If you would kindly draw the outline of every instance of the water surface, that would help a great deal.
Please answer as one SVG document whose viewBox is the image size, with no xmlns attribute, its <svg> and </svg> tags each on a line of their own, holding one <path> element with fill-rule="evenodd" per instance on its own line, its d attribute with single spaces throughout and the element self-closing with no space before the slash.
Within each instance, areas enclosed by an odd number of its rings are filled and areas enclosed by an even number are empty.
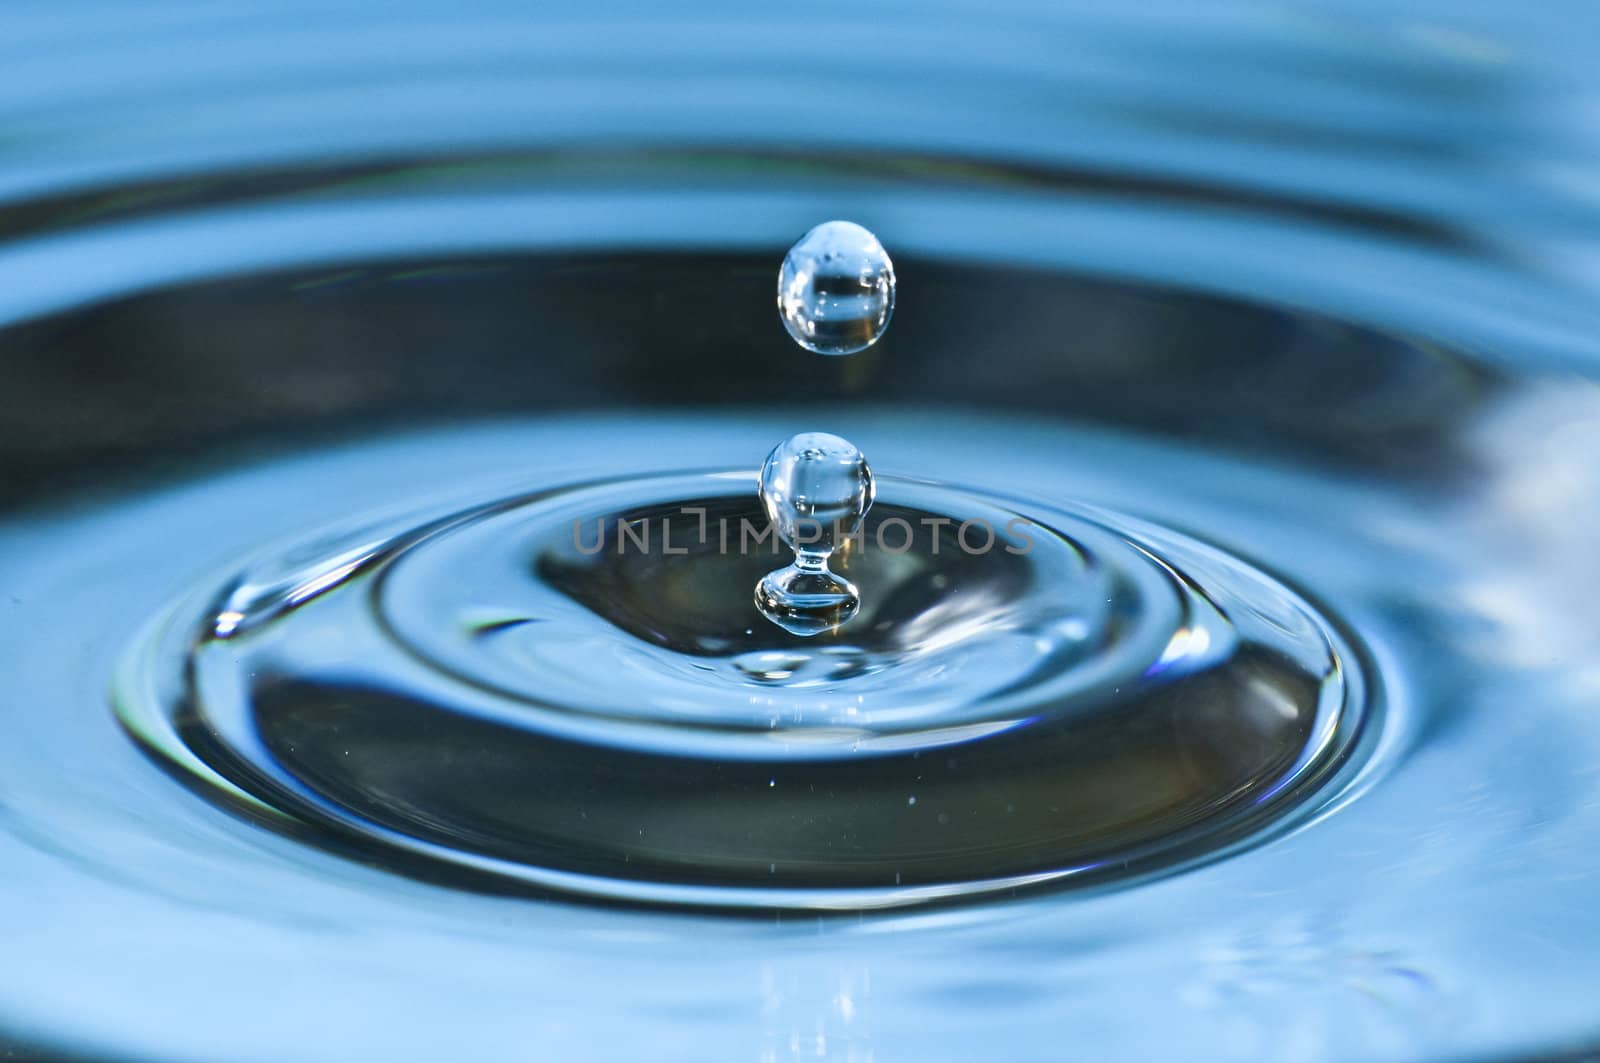
<svg viewBox="0 0 1600 1063">
<path fill-rule="evenodd" d="M 0 539 L 0 671 L 8 681 L 0 834 L 9 883 L 0 925 L 16 974 L 0 986 L 0 1027 L 21 1046 L 93 1057 L 192 1060 L 506 1055 L 870 1059 L 1097 1054 L 1301 1059 L 1558 1057 L 1600 1039 L 1589 989 L 1600 977 L 1592 851 L 1600 826 L 1600 729 L 1594 721 L 1596 363 L 1593 17 L 1585 8 L 1349 4 L 1317 11 L 1261 4 L 1218 11 L 818 5 L 767 15 L 710 3 L 672 16 L 624 5 L 558 17 L 513 9 L 100 7 L 8 14 L 0 43 L 0 461 L 7 487 Z M 1237 558 L 1307 603 L 1359 665 L 1373 724 L 1337 772 L 1203 854 L 1091 882 L 884 912 L 618 904 L 573 891 L 505 887 L 383 857 L 257 801 L 223 802 L 148 756 L 111 711 L 116 669 L 155 619 L 258 559 L 337 530 L 612 476 L 755 467 L 774 442 L 802 429 L 838 432 L 862 447 L 879 473 L 1126 516 Z M 895 252 L 895 326 L 873 351 L 827 362 L 794 350 L 772 310 L 772 271 L 795 236 L 830 216 L 860 219 Z"/>
</svg>

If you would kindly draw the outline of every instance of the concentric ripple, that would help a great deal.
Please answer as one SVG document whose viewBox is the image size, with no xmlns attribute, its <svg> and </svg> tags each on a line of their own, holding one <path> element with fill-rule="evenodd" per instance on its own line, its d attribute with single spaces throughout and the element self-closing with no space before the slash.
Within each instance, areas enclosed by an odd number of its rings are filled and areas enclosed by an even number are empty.
<svg viewBox="0 0 1600 1063">
<path fill-rule="evenodd" d="M 311 824 L 402 870 L 420 865 L 616 898 L 718 906 L 877 907 L 1141 873 L 1234 844 L 1296 804 L 1347 756 L 1365 715 L 1360 672 L 1334 628 L 1292 590 L 1240 560 L 1169 529 L 1106 512 L 1006 499 L 888 476 L 861 537 L 838 554 L 838 568 L 862 589 L 861 614 L 831 633 L 803 639 L 760 620 L 747 589 L 774 558 L 750 472 L 643 475 L 565 486 L 280 548 L 177 606 L 127 658 L 118 692 L 121 719 L 148 747 L 211 794 L 287 826 Z"/>
</svg>

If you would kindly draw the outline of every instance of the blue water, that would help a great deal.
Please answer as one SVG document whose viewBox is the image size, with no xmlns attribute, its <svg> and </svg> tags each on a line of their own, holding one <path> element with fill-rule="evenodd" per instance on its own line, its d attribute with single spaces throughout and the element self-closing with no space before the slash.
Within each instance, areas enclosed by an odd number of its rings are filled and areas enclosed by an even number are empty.
<svg viewBox="0 0 1600 1063">
<path fill-rule="evenodd" d="M 1594 718 L 1600 342 L 1596 15 L 1585 5 L 1349 3 L 1318 6 L 831 5 L 770 13 L 711 3 L 672 13 L 620 3 L 566 13 L 406 4 L 62 6 L 0 13 L 0 471 L 0 674 L 6 677 L 0 764 L 0 933 L 12 973 L 0 982 L 0 1042 L 21 1052 L 148 1060 L 415 1058 L 978 1058 L 1441 1059 L 1546 1057 L 1599 1044 L 1600 727 Z M 322 529 L 605 476 L 757 464 L 776 441 L 804 429 L 844 434 L 887 476 L 926 477 L 1053 505 L 1105 506 L 1212 543 L 1304 593 L 1357 646 L 1375 722 L 1344 772 L 1268 828 L 1184 865 L 1092 886 L 885 912 L 705 911 L 467 888 L 338 847 L 264 806 L 224 802 L 148 757 L 111 711 L 117 668 L 171 603 Z M 860 220 L 893 251 L 900 284 L 894 328 L 873 352 L 828 362 L 825 395 L 793 391 L 818 365 L 784 338 L 770 302 L 773 271 L 796 234 L 830 216 Z"/>
</svg>

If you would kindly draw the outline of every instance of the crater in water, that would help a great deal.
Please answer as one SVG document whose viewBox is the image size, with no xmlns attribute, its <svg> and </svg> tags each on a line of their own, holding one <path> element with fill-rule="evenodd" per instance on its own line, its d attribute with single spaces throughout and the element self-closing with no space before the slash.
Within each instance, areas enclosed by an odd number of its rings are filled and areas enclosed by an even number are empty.
<svg viewBox="0 0 1600 1063">
<path fill-rule="evenodd" d="M 1238 559 L 1173 531 L 1115 514 L 886 477 L 860 537 L 835 553 L 837 569 L 862 588 L 863 608 L 850 622 L 813 638 L 792 634 L 753 613 L 747 590 L 773 563 L 775 540 L 758 507 L 753 471 L 633 476 L 566 485 L 270 552 L 175 609 L 128 661 L 118 699 L 125 724 L 151 748 L 218 797 L 246 799 L 361 845 L 369 858 L 408 867 L 418 856 L 476 873 L 613 897 L 724 906 L 860 907 L 904 904 L 1058 881 L 1096 881 L 1168 865 L 1233 843 L 1292 807 L 1338 767 L 1367 716 L 1359 669 L 1331 625 L 1289 588 Z"/>
</svg>

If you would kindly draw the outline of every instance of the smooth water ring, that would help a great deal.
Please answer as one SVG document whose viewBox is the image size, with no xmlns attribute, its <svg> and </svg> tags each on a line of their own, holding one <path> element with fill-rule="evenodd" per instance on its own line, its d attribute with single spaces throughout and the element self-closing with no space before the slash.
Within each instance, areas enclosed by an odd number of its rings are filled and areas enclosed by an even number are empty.
<svg viewBox="0 0 1600 1063">
<path fill-rule="evenodd" d="M 1242 841 L 1309 795 L 1345 760 L 1368 712 L 1362 679 L 1347 643 L 1298 595 L 1233 557 L 1166 529 L 1099 511 L 1009 503 L 975 493 L 886 477 L 877 517 L 1029 514 L 1038 542 L 1028 554 L 857 553 L 848 564 L 877 610 L 833 635 L 804 640 L 747 620 L 744 595 L 719 593 L 771 559 L 701 550 L 656 554 L 574 549 L 573 517 L 629 522 L 679 510 L 753 515 L 750 473 L 647 476 L 559 488 L 265 558 L 225 587 L 185 603 L 126 662 L 117 705 L 126 725 L 171 766 L 280 823 L 311 823 L 399 870 L 463 871 L 614 898 L 707 905 L 848 908 L 901 905 L 1053 882 L 1102 880 L 1173 865 Z M 259 617 L 241 614 L 239 587 L 251 587 Z M 679 602 L 701 608 L 672 626 Z M 919 686 L 961 697 L 916 696 Z"/>
</svg>

